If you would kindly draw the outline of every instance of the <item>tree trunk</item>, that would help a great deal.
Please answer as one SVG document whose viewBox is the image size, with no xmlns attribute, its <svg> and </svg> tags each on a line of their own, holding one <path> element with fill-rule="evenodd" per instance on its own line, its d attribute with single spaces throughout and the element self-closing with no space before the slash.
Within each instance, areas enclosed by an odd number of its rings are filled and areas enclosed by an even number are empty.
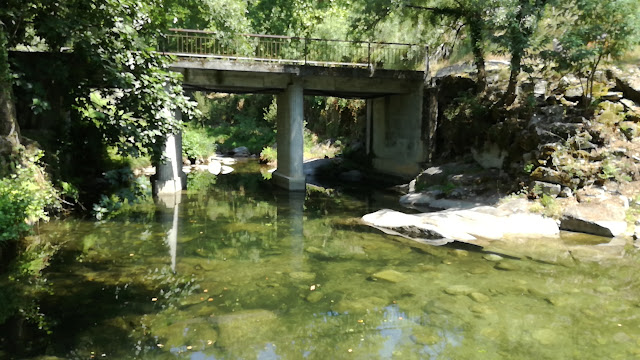
<svg viewBox="0 0 640 360">
<path fill-rule="evenodd" d="M 516 87 L 518 83 L 518 77 L 520 73 L 521 69 L 521 63 L 522 59 L 523 51 L 519 50 L 515 50 L 512 54 L 510 65 L 511 69 L 510 71 L 510 75 L 507 89 L 503 98 L 503 102 L 504 106 L 510 106 L 515 101 L 516 97 Z"/>
<path fill-rule="evenodd" d="M 482 18 L 473 17 L 468 20 L 470 31 L 470 35 L 473 55 L 474 57 L 474 61 L 477 71 L 477 89 L 480 94 L 485 91 L 487 86 L 484 53 L 482 47 L 482 42 L 483 38 L 482 31 Z"/>
<path fill-rule="evenodd" d="M 17 151 L 20 145 L 20 134 L 13 97 L 12 84 L 8 59 L 7 38 L 4 28 L 0 26 L 0 156 L 5 157 Z"/>
<path fill-rule="evenodd" d="M 519 7 L 515 17 L 515 24 L 508 28 L 509 49 L 511 53 L 510 70 L 510 74 L 508 86 L 502 100 L 504 106 L 510 106 L 516 100 L 516 88 L 518 83 L 518 79 L 521 69 L 521 63 L 528 40 L 529 35 L 523 22 L 525 14 L 528 10 L 528 0 L 520 0 L 520 7 Z"/>
</svg>

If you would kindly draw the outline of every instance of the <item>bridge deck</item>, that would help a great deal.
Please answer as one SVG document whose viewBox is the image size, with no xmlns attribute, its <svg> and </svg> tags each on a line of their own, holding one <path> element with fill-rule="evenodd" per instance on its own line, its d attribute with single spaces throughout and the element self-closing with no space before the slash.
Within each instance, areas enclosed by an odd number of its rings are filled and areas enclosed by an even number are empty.
<svg viewBox="0 0 640 360">
<path fill-rule="evenodd" d="M 410 92 L 414 85 L 425 81 L 424 71 L 406 70 L 394 70 L 359 67 L 336 66 L 332 67 L 314 65 L 310 62 L 303 64 L 269 61 L 240 61 L 227 57 L 186 54 L 171 54 L 177 56 L 171 70 L 182 73 L 185 88 L 235 93 L 280 93 L 296 78 L 300 78 L 306 95 L 326 95 L 348 97 L 366 98 Z"/>
</svg>

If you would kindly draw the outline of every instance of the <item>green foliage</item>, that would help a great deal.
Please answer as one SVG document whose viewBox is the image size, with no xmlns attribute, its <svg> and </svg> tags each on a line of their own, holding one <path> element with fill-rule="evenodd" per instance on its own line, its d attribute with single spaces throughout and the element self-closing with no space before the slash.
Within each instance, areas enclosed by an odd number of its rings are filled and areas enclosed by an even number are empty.
<svg viewBox="0 0 640 360">
<path fill-rule="evenodd" d="M 603 62 L 620 57 L 640 41 L 640 4 L 635 0 L 616 0 L 610 1 L 588 0 L 574 0 L 567 3 L 564 9 L 566 18 L 573 19 L 565 23 L 556 49 L 543 52 L 543 57 L 552 62 L 555 70 L 561 72 L 571 72 L 582 78 L 586 78 L 586 82 L 583 86 L 583 95 L 589 99 L 593 99 L 593 92 L 595 72 Z"/>
<path fill-rule="evenodd" d="M 250 32 L 248 22 L 246 16 L 248 3 L 244 1 L 232 0 L 153 0 L 150 14 L 150 18 L 160 26 L 164 28 L 178 28 L 208 30 L 219 32 L 221 36 L 238 33 L 245 33 Z"/>
<path fill-rule="evenodd" d="M 249 3 L 248 14 L 253 29 L 259 33 L 267 33 L 279 35 L 302 36 L 308 36 L 312 34 L 314 28 L 317 24 L 321 23 L 326 11 L 333 7 L 332 1 L 296 0 L 258 0 Z"/>
<path fill-rule="evenodd" d="M 198 193 L 201 192 L 206 192 L 210 189 L 216 184 L 217 180 L 217 176 L 212 174 L 207 171 L 197 171 L 189 173 L 187 176 L 188 180 L 188 188 L 190 192 Z"/>
<path fill-rule="evenodd" d="M 129 168 L 123 168 L 105 172 L 104 179 L 109 186 L 109 195 L 102 194 L 99 200 L 92 208 L 94 216 L 99 220 L 108 219 L 129 214 L 134 211 L 138 205 L 153 204 L 151 196 L 151 187 L 149 181 L 146 177 L 135 177 Z"/>
<path fill-rule="evenodd" d="M 25 155 L 23 160 L 16 164 L 14 172 L 0 180 L 0 230 L 0 243 L 7 241 L 14 241 L 28 233 L 33 224 L 41 220 L 47 221 L 49 217 L 49 210 L 60 208 L 57 192 L 48 180 L 42 166 L 38 161 L 43 156 L 42 152 L 37 152 L 31 155 Z"/>
<path fill-rule="evenodd" d="M 523 170 L 526 174 L 530 174 L 535 168 L 535 164 L 531 163 L 529 163 L 524 166 Z"/>
<path fill-rule="evenodd" d="M 275 118 L 276 112 L 272 96 L 262 95 L 246 95 L 216 94 L 209 97 L 196 93 L 196 98 L 201 109 L 209 111 L 204 113 L 198 122 L 200 127 L 206 129 L 206 134 L 200 130 L 198 138 L 202 145 L 209 144 L 217 144 L 217 147 L 223 150 L 230 150 L 236 147 L 245 146 L 254 154 L 258 153 L 266 146 L 275 142 Z M 197 125 L 191 124 L 187 128 L 195 128 Z"/>
<path fill-rule="evenodd" d="M 57 71 L 50 74 L 57 83 L 64 84 L 64 91 L 61 95 L 87 121 L 97 128 L 106 144 L 116 146 L 120 154 L 129 154 L 135 157 L 147 154 L 157 161 L 160 157 L 165 134 L 179 130 L 181 124 L 172 114 L 179 109 L 185 118 L 196 116 L 193 104 L 183 95 L 178 76 L 167 71 L 170 59 L 153 51 L 160 35 L 150 17 L 155 9 L 155 1 L 119 0 L 106 0 L 42 2 L 35 0 L 21 1 L 12 1 L 7 8 L 0 9 L 0 20 L 8 29 L 10 47 L 25 46 L 38 42 L 49 51 L 58 52 L 64 47 L 73 49 L 73 60 L 61 64 Z M 45 110 L 48 103 L 41 100 L 36 91 L 31 104 L 34 112 Z"/>
<path fill-rule="evenodd" d="M 182 144 L 183 156 L 194 160 L 198 159 L 203 160 L 216 153 L 216 149 L 215 138 L 210 137 L 206 129 L 190 123 L 184 127 L 182 135 Z"/>
<path fill-rule="evenodd" d="M 273 147 L 266 147 L 261 151 L 260 156 L 260 160 L 265 163 L 273 163 L 278 160 L 277 159 L 277 151 L 278 150 Z"/>
<path fill-rule="evenodd" d="M 562 212 L 562 208 L 560 204 L 556 200 L 554 197 L 545 194 L 541 196 L 539 201 L 543 208 L 542 212 L 545 216 L 555 218 L 559 218 Z"/>
<path fill-rule="evenodd" d="M 601 166 L 601 171 L 598 175 L 600 178 L 604 180 L 611 179 L 618 177 L 619 173 L 620 173 L 620 168 L 617 167 L 615 163 L 607 159 L 607 160 L 603 161 L 602 165 Z"/>
</svg>

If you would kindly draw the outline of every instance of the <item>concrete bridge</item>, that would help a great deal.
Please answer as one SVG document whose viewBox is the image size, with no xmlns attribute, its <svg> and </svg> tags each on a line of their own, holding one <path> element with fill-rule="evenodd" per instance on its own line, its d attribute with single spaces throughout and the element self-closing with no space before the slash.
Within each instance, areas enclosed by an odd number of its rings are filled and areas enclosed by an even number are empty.
<svg viewBox="0 0 640 360">
<path fill-rule="evenodd" d="M 214 33 L 188 30 L 173 30 L 163 51 L 177 56 L 171 70 L 182 73 L 184 89 L 239 93 L 271 93 L 277 96 L 277 121 L 278 167 L 273 176 L 275 184 L 292 191 L 305 190 L 305 177 L 303 171 L 303 130 L 304 124 L 303 95 L 317 95 L 367 99 L 367 114 L 366 149 L 373 159 L 373 167 L 380 172 L 407 177 L 416 175 L 429 154 L 430 129 L 428 117 L 423 116 L 424 85 L 429 80 L 426 48 L 408 44 L 354 42 L 261 35 L 243 35 L 243 44 L 221 44 Z M 165 154 L 169 161 L 158 166 L 156 185 L 157 193 L 170 193 L 180 191 L 185 184 L 181 168 L 181 141 L 179 133 L 168 137 Z M 230 52 L 230 48 L 246 50 Z"/>
</svg>

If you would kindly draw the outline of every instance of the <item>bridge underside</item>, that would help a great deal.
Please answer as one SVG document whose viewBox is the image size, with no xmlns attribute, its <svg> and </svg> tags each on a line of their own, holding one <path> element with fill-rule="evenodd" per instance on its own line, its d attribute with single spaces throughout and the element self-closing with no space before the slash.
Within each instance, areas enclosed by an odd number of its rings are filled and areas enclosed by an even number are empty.
<svg viewBox="0 0 640 360">
<path fill-rule="evenodd" d="M 293 191 L 305 190 L 305 179 L 302 166 L 303 160 L 303 95 L 314 95 L 367 99 L 367 149 L 372 156 L 374 168 L 380 172 L 405 177 L 415 176 L 420 170 L 421 163 L 425 161 L 427 145 L 423 140 L 423 99 L 424 73 L 415 71 L 381 70 L 361 68 L 333 68 L 303 65 L 295 65 L 272 63 L 224 61 L 202 57 L 178 58 L 171 69 L 182 74 L 184 87 L 188 89 L 235 93 L 265 93 L 277 95 L 278 113 L 277 118 L 278 168 L 274 175 L 274 181 L 280 186 Z"/>
</svg>

